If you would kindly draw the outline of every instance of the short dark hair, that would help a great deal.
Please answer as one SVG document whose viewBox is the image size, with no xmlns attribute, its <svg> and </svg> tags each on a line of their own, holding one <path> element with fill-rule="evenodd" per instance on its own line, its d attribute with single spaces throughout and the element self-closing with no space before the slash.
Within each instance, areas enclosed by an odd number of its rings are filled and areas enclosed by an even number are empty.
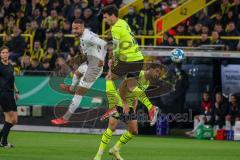
<svg viewBox="0 0 240 160">
<path fill-rule="evenodd" d="M 107 14 L 111 16 L 111 15 L 115 15 L 117 18 L 119 14 L 118 7 L 117 9 L 116 5 L 108 5 L 106 6 L 102 9 L 102 13 L 105 14 Z"/>
<path fill-rule="evenodd" d="M 156 63 L 152 62 L 147 65 L 148 67 L 146 68 L 151 69 L 156 69 L 157 68 L 162 69 L 166 69 L 166 66 L 165 65 L 161 63 Z"/>
<path fill-rule="evenodd" d="M 75 19 L 73 22 L 73 23 L 78 24 L 85 24 L 85 22 L 81 19 Z"/>
<path fill-rule="evenodd" d="M 9 52 L 9 48 L 7 46 L 3 46 L 0 48 L 0 52 L 1 52 L 5 49 L 7 49 Z"/>
<path fill-rule="evenodd" d="M 231 21 L 227 24 L 229 25 L 230 24 L 234 24 L 234 26 L 236 26 L 234 21 Z"/>
<path fill-rule="evenodd" d="M 210 94 L 210 92 L 206 90 L 202 93 L 205 94 L 211 95 Z"/>
<path fill-rule="evenodd" d="M 216 92 L 215 97 L 216 95 L 223 96 L 222 93 L 223 92 Z"/>
</svg>

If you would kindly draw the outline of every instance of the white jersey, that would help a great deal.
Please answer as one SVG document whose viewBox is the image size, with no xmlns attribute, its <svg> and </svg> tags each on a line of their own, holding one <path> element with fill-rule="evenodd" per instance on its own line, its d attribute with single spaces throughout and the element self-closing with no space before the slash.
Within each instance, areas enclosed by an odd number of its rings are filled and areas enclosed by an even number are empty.
<svg viewBox="0 0 240 160">
<path fill-rule="evenodd" d="M 106 46 L 107 42 L 103 40 L 96 34 L 87 29 L 85 29 L 80 39 L 80 45 L 83 53 L 88 56 L 93 56 L 98 58 L 99 59 L 104 61 L 106 54 Z"/>
</svg>

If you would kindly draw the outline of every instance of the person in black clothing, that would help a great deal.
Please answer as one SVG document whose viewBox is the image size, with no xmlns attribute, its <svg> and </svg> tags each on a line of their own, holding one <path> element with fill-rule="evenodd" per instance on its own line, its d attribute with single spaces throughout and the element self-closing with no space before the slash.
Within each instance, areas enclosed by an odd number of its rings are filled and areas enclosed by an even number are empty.
<svg viewBox="0 0 240 160">
<path fill-rule="evenodd" d="M 85 22 L 86 27 L 88 28 L 93 32 L 97 34 L 99 33 L 99 28 L 100 28 L 98 19 L 94 14 L 93 16 L 93 12 L 90 8 L 86 8 L 85 10 L 84 8 L 83 15 L 83 19 Z"/>
<path fill-rule="evenodd" d="M 55 37 L 53 35 L 53 31 L 49 29 L 47 29 L 46 32 L 46 38 L 43 44 L 44 44 L 43 47 L 44 45 L 44 50 L 45 50 L 50 47 L 54 48 L 56 51 L 57 46 L 57 42 Z"/>
<path fill-rule="evenodd" d="M 187 34 L 185 30 L 185 26 L 181 24 L 180 23 L 177 27 L 176 32 L 177 30 L 177 35 L 180 36 L 186 35 Z M 181 39 L 183 40 L 179 40 L 178 46 L 186 46 L 187 44 L 187 40 Z"/>
<path fill-rule="evenodd" d="M 226 34 L 224 30 L 223 31 L 223 27 L 222 24 L 218 23 L 217 22 L 214 26 L 213 30 L 218 32 L 219 36 L 225 36 Z"/>
<path fill-rule="evenodd" d="M 229 22 L 233 22 L 236 23 L 237 17 L 238 16 L 234 16 L 234 14 L 233 10 L 230 9 L 226 15 L 224 15 L 223 19 L 223 23 L 226 27 L 227 24 L 229 24 Z"/>
<path fill-rule="evenodd" d="M 41 26 L 43 19 L 42 13 L 41 13 L 40 9 L 36 8 L 33 12 L 32 19 L 33 20 L 37 21 L 38 26 Z"/>
<path fill-rule="evenodd" d="M 124 20 L 128 23 L 134 34 L 138 35 L 141 34 L 140 31 L 140 24 L 141 26 L 140 21 L 140 16 L 137 14 L 136 13 L 134 7 L 129 7 L 128 14 L 123 17 Z"/>
<path fill-rule="evenodd" d="M 213 28 L 215 24 L 222 24 L 223 26 L 224 22 L 224 21 L 222 13 L 219 11 L 214 15 L 216 15 L 215 18 L 212 19 L 213 23 L 212 22 L 212 26 Z"/>
<path fill-rule="evenodd" d="M 12 0 L 3 0 L 3 3 L 0 5 L 3 7 L 0 7 L 4 10 L 4 14 L 3 17 L 11 16 L 9 15 L 16 12 L 14 11 L 16 10 L 14 6 L 11 1 Z"/>
<path fill-rule="evenodd" d="M 41 43 L 42 44 L 43 44 L 45 37 L 44 30 L 40 27 L 39 26 L 37 20 L 32 20 L 31 23 L 32 34 L 34 35 L 34 41 L 40 41 Z"/>
<path fill-rule="evenodd" d="M 186 94 L 189 87 L 189 79 L 187 73 L 183 70 L 181 68 L 181 64 L 176 64 L 175 70 L 177 79 L 175 86 L 175 92 L 173 94 L 172 98 L 174 102 L 176 108 L 178 109 L 179 113 L 184 113 L 185 104 Z"/>
<path fill-rule="evenodd" d="M 214 102 L 213 107 L 212 114 L 210 122 L 213 127 L 216 123 L 218 125 L 220 129 L 222 129 L 225 123 L 225 116 L 227 115 L 228 111 L 228 105 L 226 101 L 224 99 L 221 92 L 217 92 L 215 95 L 215 104 Z"/>
<path fill-rule="evenodd" d="M 233 11 L 234 15 L 234 17 L 237 17 L 240 12 L 240 0 L 234 0 L 234 2 L 232 4 L 231 10 Z"/>
<path fill-rule="evenodd" d="M 229 108 L 228 113 L 225 119 L 226 119 L 226 128 L 227 130 L 231 130 L 235 123 L 235 121 L 239 121 L 240 119 L 240 109 L 239 100 L 236 95 L 231 95 L 230 98 L 230 104 Z"/>
<path fill-rule="evenodd" d="M 209 45 L 210 43 L 210 39 L 209 41 L 208 34 L 206 33 L 202 33 L 201 35 L 201 39 L 198 43 L 197 42 L 198 46 L 203 45 Z"/>
<path fill-rule="evenodd" d="M 18 25 L 22 32 L 23 31 L 24 33 L 26 26 L 26 22 L 27 24 L 28 20 L 25 16 L 24 18 L 24 12 L 20 10 L 16 13 L 16 16 L 14 18 L 16 19 L 16 23 L 18 23 Z"/>
<path fill-rule="evenodd" d="M 239 36 L 240 34 L 238 30 L 237 30 L 234 22 L 229 22 L 226 28 L 226 36 Z M 227 46 L 227 50 L 236 50 L 237 48 L 237 47 L 239 40 L 228 40 L 225 42 Z"/>
<path fill-rule="evenodd" d="M 57 52 L 59 53 L 66 52 L 64 53 L 69 52 L 69 50 L 71 46 L 74 42 L 74 40 L 70 38 L 64 37 L 63 31 L 61 30 L 60 29 L 56 35 L 57 47 Z"/>
<path fill-rule="evenodd" d="M 102 5 L 100 0 L 93 0 L 92 5 L 90 2 L 91 9 L 93 10 L 94 14 L 98 16 L 99 15 L 101 14 L 100 11 L 101 13 Z"/>
<path fill-rule="evenodd" d="M 40 72 L 41 70 L 40 75 L 44 75 L 47 76 L 51 74 L 52 69 L 50 67 L 50 59 L 45 58 L 45 59 L 42 60 L 42 64 L 40 68 L 39 67 Z"/>
<path fill-rule="evenodd" d="M 13 31 L 13 36 L 11 42 L 10 40 L 10 45 L 9 47 L 11 51 L 11 60 L 17 62 L 19 57 L 20 57 L 24 54 L 25 48 L 26 47 L 24 38 L 21 35 L 21 30 L 16 26 L 14 26 Z"/>
<path fill-rule="evenodd" d="M 73 9 L 73 5 L 72 5 L 70 0 L 64 0 L 64 5 L 62 9 L 62 13 L 65 19 L 70 20 L 73 13 L 74 7 Z"/>
<path fill-rule="evenodd" d="M 16 96 L 16 99 L 20 98 L 19 97 L 19 91 L 18 91 L 14 82 L 14 71 L 13 67 L 9 62 L 9 55 L 10 57 L 9 49 L 6 47 L 2 47 L 0 50 L 0 60 L 1 58 L 0 65 L 0 105 L 2 108 L 5 118 L 4 126 L 3 127 L 0 133 L 0 147 L 9 148 L 13 147 L 14 146 L 9 143 L 8 142 L 8 137 L 10 130 L 17 122 L 18 121 L 16 101 L 15 98 Z M 15 97 L 14 94 L 15 92 Z"/>
<path fill-rule="evenodd" d="M 154 29 L 155 16 L 155 12 L 153 8 L 152 9 L 150 2 L 149 4 L 148 0 L 144 0 L 144 8 L 140 10 L 141 24 L 142 28 L 141 26 L 142 34 L 145 35 L 153 35 Z M 152 41 L 148 39 L 146 42 L 146 44 L 149 44 L 154 43 Z"/>
<path fill-rule="evenodd" d="M 170 35 L 167 40 L 167 46 L 177 46 L 177 45 L 176 41 L 174 37 Z"/>
<path fill-rule="evenodd" d="M 27 0 L 20 0 L 16 5 L 17 7 L 15 8 L 18 8 L 22 13 L 23 11 L 24 17 L 29 18 L 30 18 L 32 14 L 31 9 L 31 4 L 27 3 Z"/>
</svg>

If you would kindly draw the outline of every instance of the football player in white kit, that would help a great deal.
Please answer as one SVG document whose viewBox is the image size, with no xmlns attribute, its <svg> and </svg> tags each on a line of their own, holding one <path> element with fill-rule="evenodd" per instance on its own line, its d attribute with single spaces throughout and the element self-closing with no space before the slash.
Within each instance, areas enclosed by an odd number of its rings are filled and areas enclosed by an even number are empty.
<svg viewBox="0 0 240 160">
<path fill-rule="evenodd" d="M 107 42 L 99 38 L 96 34 L 85 28 L 84 21 L 80 19 L 76 19 L 72 24 L 72 33 L 79 38 L 80 38 L 80 46 L 82 51 L 87 57 L 87 63 L 80 65 L 78 69 L 75 72 L 72 80 L 72 84 L 70 86 L 68 85 L 61 84 L 61 88 L 66 91 L 74 93 L 74 96 L 70 105 L 69 106 L 68 110 L 62 117 L 55 119 L 51 120 L 52 124 L 59 125 L 64 124 L 68 124 L 70 118 L 75 111 L 79 106 L 83 97 L 87 90 L 91 88 L 91 87 L 94 83 L 99 77 L 102 74 L 105 56 L 106 56 L 106 48 Z"/>
</svg>

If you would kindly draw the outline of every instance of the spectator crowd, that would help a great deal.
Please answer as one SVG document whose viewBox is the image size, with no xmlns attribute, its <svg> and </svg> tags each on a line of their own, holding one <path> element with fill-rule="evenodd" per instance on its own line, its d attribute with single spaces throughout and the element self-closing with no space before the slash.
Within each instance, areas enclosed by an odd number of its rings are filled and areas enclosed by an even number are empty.
<svg viewBox="0 0 240 160">
<path fill-rule="evenodd" d="M 202 95 L 201 107 L 200 110 L 201 110 L 200 114 L 194 117 L 194 129 L 189 132 L 185 132 L 190 136 L 194 136 L 196 133 L 197 128 L 201 125 L 205 124 L 209 124 L 215 128 L 216 130 L 221 129 L 232 130 L 234 126 L 236 121 L 240 121 L 240 102 L 239 95 L 235 94 L 231 94 L 227 99 L 221 92 L 214 93 L 216 94 L 213 97 L 209 92 L 205 91 Z"/>
<path fill-rule="evenodd" d="M 0 38 L 0 46 L 5 45 L 9 47 L 11 52 L 11 59 L 15 65 L 15 70 L 17 74 L 39 74 L 38 71 L 43 71 L 47 72 L 54 71 L 56 75 L 68 75 L 76 68 L 78 64 L 85 60 L 79 48 L 79 40 L 67 35 L 71 34 L 71 23 L 76 19 L 80 18 L 84 20 L 87 27 L 97 34 L 101 34 L 102 23 L 101 8 L 110 4 L 115 4 L 119 8 L 123 6 L 123 0 L 2 0 L 0 3 L 0 34 L 6 34 Z M 157 45 L 172 46 L 183 46 L 194 47 L 202 45 L 221 45 L 216 49 L 235 50 L 240 50 L 240 44 L 238 40 L 224 40 L 219 37 L 224 36 L 239 36 L 240 18 L 240 0 L 219 0 L 209 8 L 199 12 L 191 17 L 187 19 L 168 31 L 163 36 L 163 40 Z M 154 23 L 156 19 L 166 14 L 180 5 L 178 0 L 163 0 L 157 4 L 152 4 L 147 0 L 143 0 L 144 8 L 137 12 L 134 7 L 128 7 L 128 14 L 123 17 L 129 24 L 131 28 L 136 35 L 154 35 Z M 181 40 L 177 43 L 175 37 L 177 35 L 197 35 L 202 37 L 198 40 L 189 39 L 187 40 Z M 21 36 L 21 34 L 29 34 L 33 36 L 33 43 L 32 50 L 30 43 L 31 37 L 25 36 Z M 152 40 L 147 40 L 146 45 L 152 45 Z M 30 71 L 35 71 L 34 73 L 30 73 Z"/>
</svg>

